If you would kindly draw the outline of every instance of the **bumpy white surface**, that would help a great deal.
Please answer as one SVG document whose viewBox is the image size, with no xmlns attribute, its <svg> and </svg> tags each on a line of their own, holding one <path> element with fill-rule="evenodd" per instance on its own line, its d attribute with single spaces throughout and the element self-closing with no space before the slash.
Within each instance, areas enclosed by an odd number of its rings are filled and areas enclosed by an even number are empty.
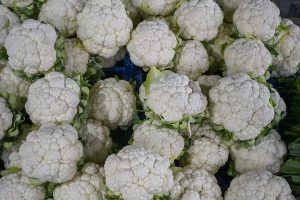
<svg viewBox="0 0 300 200">
<path fill-rule="evenodd" d="M 123 127 L 130 125 L 136 111 L 136 99 L 132 88 L 129 82 L 122 80 L 118 80 L 114 78 L 109 78 L 104 80 L 99 81 L 91 88 L 90 95 L 89 104 L 90 116 L 95 119 L 102 122 L 106 126 L 111 129 L 117 128 L 118 126 Z"/>
<path fill-rule="evenodd" d="M 130 55 L 130 57 L 133 63 L 140 67 L 154 67 L 152 66 L 163 68 L 171 62 L 175 54 L 175 49 L 177 45 L 177 40 L 175 35 L 169 28 L 166 22 L 157 18 L 156 20 L 146 20 L 138 24 L 137 28 L 132 32 L 131 39 L 127 45 L 127 49 Z"/>
<path fill-rule="evenodd" d="M 36 178 L 44 182 L 48 182 L 61 183 L 70 180 L 75 174 L 77 170 L 77 163 L 83 155 L 83 147 L 81 143 L 78 139 L 78 134 L 75 128 L 68 124 L 54 125 L 56 124 L 47 124 L 42 126 L 37 130 L 30 132 L 26 139 L 22 144 L 19 150 L 21 161 L 21 166 L 23 173 L 30 177 Z"/>
<path fill-rule="evenodd" d="M 269 135 L 258 140 L 256 144 L 247 149 L 243 148 L 239 148 L 238 145 L 232 145 L 230 152 L 231 157 L 234 161 L 235 166 L 236 170 L 240 173 L 244 173 L 248 171 L 259 169 L 264 169 L 269 171 L 275 174 L 275 173 L 279 172 L 281 166 L 287 153 L 287 148 L 284 142 L 282 141 L 280 136 L 276 130 L 272 130 Z"/>
<path fill-rule="evenodd" d="M 275 104 L 274 110 L 276 115 L 281 118 L 285 116 L 287 111 L 287 107 L 283 99 L 279 94 L 274 88 L 272 88 L 271 95 L 272 100 L 273 100 L 276 105 Z"/>
<path fill-rule="evenodd" d="M 50 25 L 41 23 L 35 20 L 30 19 L 24 21 L 23 24 L 18 25 L 14 25 L 10 31 L 7 37 L 4 45 L 7 51 L 9 58 L 9 63 L 12 68 L 16 70 L 24 71 L 28 75 L 32 75 L 41 72 L 48 71 L 54 64 L 56 60 L 56 52 L 54 46 L 57 36 L 54 28 Z"/>
<path fill-rule="evenodd" d="M 0 141 L 5 135 L 5 133 L 7 129 L 9 129 L 12 124 L 13 115 L 9 108 L 7 106 L 5 100 L 0 97 Z"/>
<path fill-rule="evenodd" d="M 229 188 L 226 193 L 225 200 L 262 200 L 271 199 L 292 200 L 296 200 L 291 193 L 290 187 L 285 179 L 281 177 L 273 175 L 272 173 L 264 170 L 260 170 L 258 171 L 250 171 L 240 176 L 235 178 L 231 183 Z"/>
<path fill-rule="evenodd" d="M 220 167 L 224 166 L 228 159 L 229 151 L 226 145 L 222 143 L 220 138 L 210 125 L 204 125 L 202 128 L 197 125 L 193 125 L 191 129 L 192 134 L 193 144 L 187 151 L 189 155 L 188 163 L 198 169 L 204 169 L 212 174 L 216 173 Z"/>
<path fill-rule="evenodd" d="M 202 92 L 208 97 L 209 93 L 209 90 L 216 85 L 217 85 L 218 81 L 223 77 L 221 77 L 217 75 L 203 75 L 199 77 L 197 81 L 200 87 Z"/>
<path fill-rule="evenodd" d="M 108 157 L 106 161 L 104 166 L 106 179 L 106 184 L 109 189 L 114 193 L 121 194 L 124 200 L 151 200 L 153 196 L 166 193 L 169 191 L 173 184 L 173 177 L 172 172 L 169 168 L 170 164 L 169 160 L 165 157 L 146 149 L 135 146 L 130 145 L 125 147 L 117 154 L 113 154 Z"/>
<path fill-rule="evenodd" d="M 209 66 L 209 61 L 208 54 L 201 42 L 193 40 L 186 42 L 179 51 L 176 57 L 175 69 L 178 74 L 183 74 L 187 76 L 192 80 L 197 80 L 202 74 L 208 70 Z"/>
<path fill-rule="evenodd" d="M 184 168 L 183 170 L 179 170 L 175 171 L 174 176 L 174 183 L 172 188 L 170 192 L 171 194 L 171 199 L 174 200 L 222 200 L 222 195 L 221 190 L 217 183 L 217 179 L 212 175 L 203 169 L 198 169 Z"/>
<path fill-rule="evenodd" d="M 163 119 L 169 122 L 177 122 L 182 120 L 186 116 L 194 116 L 201 113 L 206 110 L 207 102 L 207 98 L 202 94 L 198 82 L 190 81 L 187 76 L 177 74 L 168 70 L 163 72 L 163 75 L 156 81 L 155 81 L 150 85 L 149 94 L 146 94 L 143 84 L 140 88 L 140 98 L 145 108 L 149 107 L 150 109 L 158 115 L 163 117 Z"/>
<path fill-rule="evenodd" d="M 33 0 L 1 0 L 1 3 L 6 6 L 11 7 L 15 7 L 24 8 L 32 4 L 33 2 Z"/>
<path fill-rule="evenodd" d="M 224 57 L 225 63 L 227 67 L 226 75 L 232 75 L 240 73 L 251 73 L 255 77 L 263 76 L 269 67 L 272 63 L 272 55 L 260 40 L 252 39 L 238 39 L 224 50 Z"/>
<path fill-rule="evenodd" d="M 43 22 L 48 23 L 52 25 L 63 35 L 67 36 L 71 36 L 75 34 L 77 30 L 78 27 L 77 22 L 77 17 L 78 13 L 82 11 L 84 7 L 87 0 L 47 0 L 42 6 L 42 7 L 39 14 L 39 20 Z"/>
<path fill-rule="evenodd" d="M 256 138 L 264 128 L 266 126 L 274 119 L 274 109 L 270 103 L 270 93 L 267 87 L 253 80 L 246 74 L 242 73 L 220 79 L 217 85 L 210 90 L 209 94 L 210 100 L 212 104 L 211 109 L 211 118 L 214 123 L 222 126 L 229 131 L 232 132 L 235 137 L 240 140 L 248 140 Z"/>
<path fill-rule="evenodd" d="M 222 11 L 216 2 L 212 0 L 192 0 L 183 2 L 181 5 L 175 12 L 173 18 L 174 23 L 176 23 L 182 33 L 181 36 L 185 39 L 192 39 L 200 41 L 207 41 L 211 40 L 217 36 L 219 27 L 223 22 L 223 15 Z"/>
<path fill-rule="evenodd" d="M 79 135 L 80 139 L 83 143 L 84 149 L 84 153 L 85 161 L 98 163 L 98 164 L 102 163 L 106 159 L 109 154 L 112 147 L 112 140 L 110 136 L 110 132 L 109 129 L 100 122 L 93 120 L 88 120 L 81 128 L 79 131 Z"/>
<path fill-rule="evenodd" d="M 43 187 L 41 186 L 37 186 L 32 184 L 32 182 L 29 177 L 25 176 L 20 173 L 16 173 L 14 174 L 6 175 L 0 179 L 0 200 L 44 200 L 45 196 L 45 191 Z"/>
<path fill-rule="evenodd" d="M 0 5 L 0 48 L 2 47 L 5 41 L 10 29 L 14 26 L 14 25 L 19 23 L 19 19 L 17 15 L 12 12 L 6 7 L 2 5 Z"/>
<path fill-rule="evenodd" d="M 99 165 L 92 163 L 87 163 L 79 173 L 70 181 L 56 187 L 53 193 L 54 200 L 102 200 L 101 195 L 102 197 L 102 193 L 101 188 L 103 187 L 104 183 L 104 170 Z"/>
<path fill-rule="evenodd" d="M 182 136 L 178 133 L 178 131 L 166 128 L 160 128 L 156 122 L 146 121 L 145 120 L 134 132 L 133 138 L 134 140 L 133 144 L 144 148 L 152 150 L 152 151 L 160 154 L 168 158 L 172 161 L 176 159 L 181 153 L 184 147 L 184 140 Z"/>
<path fill-rule="evenodd" d="M 87 66 L 89 59 L 89 54 L 81 45 L 79 40 L 74 38 L 72 39 L 66 39 L 64 42 L 64 47 L 66 54 L 65 61 L 64 59 L 65 65 L 64 73 L 68 76 L 71 77 L 78 74 L 84 74 L 87 70 Z"/>
<path fill-rule="evenodd" d="M 280 11 L 278 7 L 274 3 L 269 0 L 246 0 L 248 1 L 243 1 L 235 12 L 233 16 L 233 23 L 237 26 L 239 33 L 248 38 L 256 38 L 263 41 L 267 41 L 273 37 L 275 33 L 275 29 L 279 26 L 280 22 Z"/>
<path fill-rule="evenodd" d="M 150 15 L 167 15 L 171 13 L 176 7 L 176 5 L 179 0 L 131 0 L 133 6 L 142 12 L 147 14 Z"/>
<path fill-rule="evenodd" d="M 42 124 L 51 122 L 58 123 L 65 122 L 70 123 L 73 119 L 77 112 L 77 107 L 79 103 L 80 99 L 80 88 L 74 80 L 67 78 L 62 74 L 58 72 L 51 72 L 43 78 L 38 80 L 30 85 L 27 101 L 25 105 L 26 112 L 29 114 L 31 120 L 36 124 Z"/>
<path fill-rule="evenodd" d="M 116 55 L 119 50 L 119 48 L 126 45 L 130 38 L 130 33 L 133 27 L 131 19 L 127 16 L 124 5 L 120 0 L 89 0 L 81 13 L 77 16 L 77 22 L 79 27 L 77 31 L 77 35 L 82 41 L 85 47 L 89 52 L 94 54 L 98 54 L 103 57 L 108 58 Z"/>
</svg>

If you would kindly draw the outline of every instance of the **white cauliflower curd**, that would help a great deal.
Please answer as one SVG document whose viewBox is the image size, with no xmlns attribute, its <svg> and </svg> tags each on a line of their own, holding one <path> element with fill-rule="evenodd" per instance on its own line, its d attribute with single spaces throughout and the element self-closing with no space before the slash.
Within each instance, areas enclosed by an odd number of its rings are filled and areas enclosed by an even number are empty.
<svg viewBox="0 0 300 200">
<path fill-rule="evenodd" d="M 3 46 L 7 36 L 10 30 L 14 25 L 19 23 L 19 19 L 17 15 L 9 10 L 8 8 L 2 5 L 0 5 L 0 48 Z"/>
<path fill-rule="evenodd" d="M 6 132 L 10 127 L 12 125 L 13 115 L 13 114 L 7 106 L 5 100 L 0 97 L 0 140 L 5 136 Z"/>
<path fill-rule="evenodd" d="M 143 13 L 150 15 L 167 15 L 171 13 L 171 12 L 175 10 L 177 2 L 179 2 L 179 0 L 131 0 L 133 6 Z"/>
</svg>

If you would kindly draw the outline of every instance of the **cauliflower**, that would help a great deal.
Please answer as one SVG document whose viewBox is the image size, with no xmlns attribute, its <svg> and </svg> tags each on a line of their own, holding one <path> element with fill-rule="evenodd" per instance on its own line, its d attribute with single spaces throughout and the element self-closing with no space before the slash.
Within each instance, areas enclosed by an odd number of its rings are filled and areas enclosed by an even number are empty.
<svg viewBox="0 0 300 200">
<path fill-rule="evenodd" d="M 240 173 L 245 173 L 245 172 L 257 169 L 264 169 L 268 170 L 273 173 L 278 173 L 282 164 L 287 153 L 287 149 L 285 143 L 282 141 L 280 136 L 277 131 L 273 129 L 267 137 L 259 138 L 255 145 L 247 149 L 243 148 L 240 148 L 236 145 L 231 146 L 230 153 L 231 157 L 234 161 L 235 169 Z"/>
<path fill-rule="evenodd" d="M 89 52 L 94 54 L 98 54 L 103 57 L 108 58 L 115 56 L 121 47 L 126 45 L 130 38 L 130 33 L 133 27 L 132 22 L 126 13 L 124 5 L 120 0 L 89 0 L 81 13 L 77 16 L 77 22 L 79 27 L 77 31 L 77 35 L 82 41 L 85 47 Z"/>
<path fill-rule="evenodd" d="M 211 119 L 216 125 L 220 125 L 233 134 L 234 139 L 243 140 L 241 141 L 255 139 L 260 133 L 274 118 L 274 109 L 270 102 L 270 92 L 266 86 L 253 80 L 246 74 L 242 73 L 220 79 L 217 85 L 210 90 L 209 94 L 211 105 Z"/>
<path fill-rule="evenodd" d="M 188 116 L 188 118 L 202 114 L 205 110 L 207 105 L 207 98 L 201 92 L 201 90 L 197 82 L 191 81 L 184 75 L 180 75 L 170 71 L 159 72 L 156 68 L 152 68 L 148 75 L 147 79 L 151 79 L 151 74 L 155 73 L 159 74 L 157 78 L 153 80 L 147 80 L 140 88 L 140 98 L 143 103 L 145 109 L 149 109 L 159 116 L 164 120 L 171 123 L 181 121 Z"/>
<path fill-rule="evenodd" d="M 15 174 L 10 174 L 2 177 L 0 180 L 0 200 L 44 200 L 45 198 L 45 190 L 42 186 L 34 185 L 29 177 L 26 176 L 21 173 L 13 173 Z"/>
<path fill-rule="evenodd" d="M 274 36 L 276 28 L 280 25 L 280 11 L 274 3 L 269 0 L 248 0 L 242 2 L 239 6 L 235 12 L 233 16 L 233 21 L 237 28 L 240 34 L 248 38 L 256 38 L 263 41 L 266 41 L 270 39 Z"/>
<path fill-rule="evenodd" d="M 187 76 L 192 80 L 197 80 L 202 74 L 208 70 L 209 66 L 209 61 L 208 54 L 201 42 L 193 40 L 189 41 L 187 41 L 180 49 L 176 56 L 175 69 L 178 74 L 183 74 Z"/>
<path fill-rule="evenodd" d="M 204 125 L 202 128 L 197 125 L 192 125 L 192 137 L 193 143 L 187 151 L 189 155 L 188 159 L 188 163 L 198 169 L 203 168 L 210 173 L 214 174 L 218 171 L 220 167 L 224 166 L 228 159 L 229 151 L 226 145 L 222 143 L 220 138 L 210 125 Z"/>
<path fill-rule="evenodd" d="M 113 154 L 108 157 L 105 163 L 104 167 L 106 180 L 106 184 L 109 190 L 117 194 L 121 194 L 124 200 L 151 200 L 154 195 L 158 195 L 168 193 L 173 184 L 173 177 L 172 172 L 169 168 L 170 164 L 169 160 L 165 157 L 146 149 L 139 147 L 130 145 L 125 147 L 117 154 Z"/>
<path fill-rule="evenodd" d="M 176 159 L 180 155 L 184 148 L 184 140 L 182 136 L 178 133 L 178 131 L 167 128 L 158 127 L 160 126 L 157 122 L 145 121 L 134 131 L 133 140 L 134 138 L 133 144 L 144 148 L 149 149 L 156 153 L 158 153 L 168 158 L 172 161 Z"/>
<path fill-rule="evenodd" d="M 272 63 L 272 55 L 260 40 L 243 38 L 237 40 L 225 49 L 224 53 L 224 57 L 225 63 L 227 67 L 226 75 L 232 75 L 240 73 L 251 73 L 255 77 L 263 76 L 266 72 L 268 68 Z"/>
<path fill-rule="evenodd" d="M 275 48 L 278 54 L 274 60 L 274 65 L 272 75 L 273 77 L 277 77 L 281 76 L 286 77 L 291 76 L 298 72 L 299 71 L 300 61 L 300 28 L 289 20 L 283 19 L 285 20 L 282 20 L 283 25 L 287 26 L 286 28 L 287 34 L 281 38 Z"/>
<path fill-rule="evenodd" d="M 89 61 L 89 54 L 81 45 L 79 40 L 74 38 L 72 39 L 67 39 L 65 40 L 63 45 L 65 50 L 66 55 L 64 61 L 64 65 L 65 67 L 64 72 L 67 76 L 71 77 L 76 75 L 79 74 L 85 74 L 87 70 L 87 65 Z"/>
<path fill-rule="evenodd" d="M 248 0 L 223 0 L 222 2 L 223 6 L 224 16 L 225 20 L 229 22 L 232 22 L 233 18 L 232 20 L 234 12 L 238 7 L 241 3 L 246 1 Z"/>
<path fill-rule="evenodd" d="M 43 78 L 39 79 L 30 86 L 29 91 L 28 98 L 25 107 L 26 111 L 29 115 L 31 120 L 36 124 L 42 124 L 51 122 L 58 123 L 65 122 L 70 123 L 73 119 L 77 112 L 77 107 L 79 103 L 80 99 L 80 88 L 74 80 L 67 78 L 62 74 L 58 72 L 51 72 Z"/>
<path fill-rule="evenodd" d="M 101 196 L 103 196 L 101 189 L 104 184 L 104 170 L 99 165 L 92 163 L 86 163 L 81 171 L 70 181 L 56 187 L 53 193 L 53 196 L 55 200 L 75 200 L 73 199 L 82 200 L 89 200 L 87 199 L 94 200 L 102 200 Z"/>
<path fill-rule="evenodd" d="M 25 8 L 26 7 L 32 4 L 34 0 L 1 0 L 1 3 L 6 6 L 11 7 Z"/>
<path fill-rule="evenodd" d="M 43 125 L 37 130 L 30 132 L 20 147 L 19 152 L 21 163 L 21 167 L 24 174 L 30 177 L 36 178 L 44 182 L 62 183 L 72 179 L 77 170 L 77 162 L 83 157 L 83 147 L 81 143 L 78 139 L 78 134 L 75 128 L 68 124 L 60 124 L 62 125 L 48 124 Z"/>
<path fill-rule="evenodd" d="M 247 172 L 236 178 L 231 182 L 230 186 L 225 195 L 225 200 L 250 200 L 248 199 L 256 200 L 277 199 L 292 200 L 296 200 L 291 193 L 291 190 L 287 182 L 284 178 L 274 175 L 270 172 L 265 170 L 259 170 L 257 171 L 251 171 Z"/>
<path fill-rule="evenodd" d="M 41 72 L 48 71 L 54 64 L 56 60 L 56 52 L 54 46 L 57 36 L 54 28 L 47 24 L 43 24 L 35 20 L 30 19 L 24 21 L 23 24 L 18 25 L 14 25 L 10 31 L 7 37 L 4 45 L 7 51 L 9 58 L 9 63 L 12 68 L 16 70 L 24 71 L 28 76 Z"/>
<path fill-rule="evenodd" d="M 287 110 L 286 105 L 284 101 L 280 96 L 278 92 L 273 88 L 271 90 L 271 99 L 275 105 L 272 106 L 274 106 L 275 116 L 274 120 L 272 120 L 276 122 L 274 123 L 277 123 L 286 116 L 286 114 Z"/>
<path fill-rule="evenodd" d="M 116 65 L 116 63 L 121 61 L 125 58 L 127 51 L 128 50 L 124 47 L 120 48 L 120 49 L 116 55 L 110 58 L 108 58 L 100 57 L 100 63 L 99 61 L 100 67 L 97 69 L 108 68 L 112 67 Z"/>
<path fill-rule="evenodd" d="M 138 11 L 132 4 L 131 0 L 121 0 L 124 5 L 126 9 L 126 11 L 128 15 L 131 19 L 133 23 L 134 27 L 136 27 L 136 25 L 140 22 L 141 18 L 141 17 Z"/>
<path fill-rule="evenodd" d="M 222 200 L 222 195 L 221 190 L 217 183 L 217 179 L 212 175 L 203 169 L 185 168 L 181 170 L 176 170 L 174 173 L 174 183 L 172 188 L 170 192 L 172 200 L 209 200 Z"/>
<path fill-rule="evenodd" d="M 11 28 L 15 25 L 19 23 L 19 19 L 17 15 L 9 10 L 8 8 L 2 5 L 0 5 L 0 48 L 3 46 L 7 36 Z"/>
<path fill-rule="evenodd" d="M 102 125 L 102 123 L 94 120 L 88 120 L 81 128 L 79 131 L 79 136 L 84 146 L 84 154 L 85 160 L 89 162 L 102 163 L 106 159 L 109 154 L 109 153 L 112 148 L 112 140 L 110 136 L 110 132 L 108 128 Z"/>
<path fill-rule="evenodd" d="M 218 82 L 222 77 L 221 77 L 217 75 L 203 75 L 199 77 L 197 81 L 198 82 L 202 92 L 204 94 L 208 97 L 209 93 L 209 91 L 212 87 L 216 86 Z"/>
<path fill-rule="evenodd" d="M 5 135 L 7 130 L 11 127 L 13 118 L 13 114 L 7 106 L 5 100 L 0 97 L 0 129 L 0 141 Z"/>
<path fill-rule="evenodd" d="M 78 28 L 77 21 L 77 17 L 78 13 L 82 11 L 84 7 L 87 0 L 47 0 L 42 6 L 39 15 L 39 20 L 43 22 L 48 23 L 52 25 L 57 29 L 60 34 L 67 36 L 71 36 L 75 34 Z"/>
<path fill-rule="evenodd" d="M 219 27 L 223 22 L 223 15 L 222 11 L 216 2 L 212 0 L 189 0 L 191 1 L 186 1 L 181 4 L 179 8 L 175 12 L 173 18 L 175 25 L 179 27 L 181 35 L 184 39 L 191 39 L 201 41 L 207 41 L 211 40 L 217 36 Z"/>
<path fill-rule="evenodd" d="M 134 93 L 132 88 L 129 82 L 122 80 L 118 80 L 114 78 L 109 78 L 107 79 L 98 81 L 91 89 L 89 103 L 90 117 L 102 122 L 106 126 L 111 129 L 117 128 L 118 126 L 123 127 L 127 127 L 131 122 L 136 112 L 136 101 Z"/>
<path fill-rule="evenodd" d="M 160 19 L 154 20 L 146 20 L 138 24 L 137 28 L 132 32 L 131 39 L 127 45 L 127 49 L 130 55 L 132 62 L 138 66 L 147 69 L 150 67 L 166 68 L 167 66 L 172 60 L 175 55 L 175 49 L 177 46 L 177 39 L 175 35 L 169 28 L 166 22 Z"/>
<path fill-rule="evenodd" d="M 179 2 L 179 0 L 131 0 L 133 6 L 143 13 L 144 13 L 148 15 L 167 15 L 171 13 L 171 12 L 175 10 L 177 2 Z"/>
</svg>

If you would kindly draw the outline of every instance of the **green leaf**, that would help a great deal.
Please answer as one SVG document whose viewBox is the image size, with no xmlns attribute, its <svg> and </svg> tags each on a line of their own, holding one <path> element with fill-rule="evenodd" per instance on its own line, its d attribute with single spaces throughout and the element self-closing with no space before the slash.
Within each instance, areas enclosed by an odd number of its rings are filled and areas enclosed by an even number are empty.
<svg viewBox="0 0 300 200">
<path fill-rule="evenodd" d="M 5 176 L 11 174 L 17 173 L 21 171 L 21 169 L 17 167 L 11 167 L 5 170 L 1 171 L 1 176 Z"/>
<path fill-rule="evenodd" d="M 230 177 L 231 176 L 235 177 L 239 175 L 238 171 L 236 169 L 233 161 L 230 161 L 229 168 L 227 171 L 227 173 Z"/>
<path fill-rule="evenodd" d="M 288 160 L 283 164 L 283 166 L 281 168 L 280 173 L 287 174 L 289 174 L 293 175 L 298 174 L 299 176 L 300 172 L 300 160 L 297 160 L 292 158 Z"/>
<path fill-rule="evenodd" d="M 146 95 L 148 95 L 150 92 L 150 88 L 151 84 L 161 78 L 164 73 L 160 71 L 155 67 L 151 67 L 150 71 L 149 71 L 145 82 L 144 85 L 146 91 Z"/>
</svg>

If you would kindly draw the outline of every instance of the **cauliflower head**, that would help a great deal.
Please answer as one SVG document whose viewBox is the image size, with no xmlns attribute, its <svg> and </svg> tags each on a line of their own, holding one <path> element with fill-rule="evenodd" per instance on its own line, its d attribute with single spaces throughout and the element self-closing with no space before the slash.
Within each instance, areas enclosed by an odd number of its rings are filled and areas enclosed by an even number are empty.
<svg viewBox="0 0 300 200">
<path fill-rule="evenodd" d="M 239 7 L 238 7 L 233 16 L 233 21 L 237 28 L 240 34 L 248 38 L 256 38 L 263 41 L 266 41 L 270 39 L 274 36 L 276 28 L 280 25 L 280 11 L 278 7 L 274 3 L 269 0 L 248 0 L 240 3 Z"/>
<path fill-rule="evenodd" d="M 251 199 L 256 200 L 275 199 L 296 200 L 291 193 L 291 190 L 289 185 L 285 179 L 281 177 L 273 175 L 271 172 L 264 170 L 259 170 L 255 171 L 251 171 L 247 172 L 236 178 L 231 182 L 230 186 L 225 195 L 225 200 L 247 200 Z"/>
<path fill-rule="evenodd" d="M 73 199 L 82 200 L 92 199 L 95 200 L 102 200 L 101 196 L 103 196 L 101 189 L 103 187 L 104 183 L 104 169 L 99 167 L 99 165 L 92 163 L 86 163 L 81 171 L 70 181 L 62 184 L 56 187 L 53 193 L 53 196 L 55 200 L 75 200 Z"/>
<path fill-rule="evenodd" d="M 242 141 L 247 140 L 255 139 L 260 133 L 274 118 L 274 109 L 270 102 L 270 92 L 266 86 L 251 79 L 247 74 L 242 73 L 220 79 L 217 85 L 210 90 L 209 94 L 211 105 L 211 119 L 216 125 L 220 125 L 233 134 L 234 138 Z"/>
<path fill-rule="evenodd" d="M 227 68 L 226 75 L 232 75 L 240 73 L 251 73 L 255 77 L 263 76 L 266 72 L 268 68 L 272 63 L 272 55 L 260 40 L 243 38 L 244 39 L 238 39 L 225 49 L 224 53 L 224 57 L 225 63 Z"/>
<path fill-rule="evenodd" d="M 79 103 L 80 99 L 80 88 L 78 84 L 73 80 L 64 76 L 62 73 L 56 72 L 51 72 L 44 77 L 31 84 L 29 90 L 27 101 L 25 105 L 26 112 L 29 114 L 31 120 L 36 124 L 42 124 L 51 122 L 55 123 L 59 123 L 64 122 L 70 123 L 73 119 L 77 112 L 77 107 Z"/>
<path fill-rule="evenodd" d="M 15 173 L 4 176 L 0 180 L 0 200 L 44 200 L 45 198 L 45 190 L 42 186 L 38 186 L 33 184 L 31 179 L 25 175 L 21 173 Z"/>
<path fill-rule="evenodd" d="M 175 130 L 167 128 L 159 127 L 158 123 L 149 121 L 145 121 L 134 131 L 133 140 L 134 138 L 133 144 L 142 147 L 146 149 L 149 149 L 156 153 L 158 153 L 168 158 L 172 161 L 179 157 L 184 148 L 184 140 L 182 136 Z"/>
<path fill-rule="evenodd" d="M 202 74 L 208 70 L 209 66 L 209 59 L 208 54 L 201 42 L 193 40 L 191 40 L 184 43 L 184 44 L 177 54 L 175 58 L 176 59 L 175 64 L 175 69 L 178 74 L 183 74 L 187 76 L 192 80 L 197 80 Z"/>
<path fill-rule="evenodd" d="M 78 134 L 75 128 L 68 124 L 63 123 L 59 125 L 51 124 L 47 124 L 43 125 L 37 130 L 30 132 L 20 147 L 19 151 L 21 162 L 21 167 L 25 175 L 38 179 L 41 181 L 45 182 L 62 183 L 71 180 L 77 171 L 77 162 L 83 157 L 83 147 L 81 143 L 78 139 Z"/>
<path fill-rule="evenodd" d="M 13 118 L 13 114 L 7 106 L 5 101 L 4 99 L 0 97 L 0 129 L 0 141 L 5 135 L 7 130 L 11 127 Z"/>
<path fill-rule="evenodd" d="M 130 38 L 130 34 L 133 27 L 131 19 L 127 16 L 126 12 L 125 7 L 121 0 L 88 0 L 82 12 L 78 14 L 77 19 L 78 26 L 77 35 L 81 40 L 86 49 L 91 53 L 99 55 L 105 58 L 109 58 L 116 55 L 120 48 L 121 47 L 126 45 Z"/>
<path fill-rule="evenodd" d="M 177 74 L 168 70 L 160 72 L 159 78 L 153 80 L 150 84 L 146 83 L 140 87 L 140 98 L 143 103 L 144 108 L 149 108 L 156 114 L 161 117 L 166 121 L 171 123 L 181 121 L 187 116 L 192 117 L 200 114 L 204 112 L 207 106 L 207 98 L 201 92 L 201 90 L 197 82 L 190 81 L 187 76 Z M 150 70 L 158 70 L 154 68 Z"/>
<path fill-rule="evenodd" d="M 66 55 L 65 59 L 64 60 L 65 67 L 64 72 L 67 76 L 71 77 L 78 74 L 85 74 L 87 70 L 87 65 L 89 61 L 89 54 L 81 45 L 80 41 L 78 39 L 72 38 L 74 39 L 66 39 L 63 44 Z"/>
<path fill-rule="evenodd" d="M 138 66 L 147 69 L 150 67 L 154 67 L 165 68 L 171 62 L 175 55 L 175 49 L 177 46 L 177 39 L 175 35 L 169 28 L 166 22 L 160 19 L 154 20 L 146 20 L 138 24 L 137 28 L 132 32 L 131 39 L 127 45 L 127 49 L 130 55 L 132 62 Z"/>
<path fill-rule="evenodd" d="M 181 4 L 179 8 L 175 12 L 173 18 L 175 25 L 179 27 L 181 35 L 184 39 L 191 39 L 201 41 L 207 41 L 211 40 L 217 36 L 219 27 L 223 22 L 223 12 L 215 1 L 211 0 L 189 0 L 191 1 L 186 1 Z"/>
<path fill-rule="evenodd" d="M 50 25 L 41 23 L 35 20 L 30 19 L 23 21 L 23 24 L 18 24 L 13 26 L 8 35 L 4 44 L 8 54 L 9 58 L 9 64 L 14 70 L 18 70 L 23 71 L 30 76 L 35 74 L 39 72 L 44 72 L 49 70 L 54 64 L 56 60 L 56 52 L 54 48 L 57 36 L 54 28 Z"/>
<path fill-rule="evenodd" d="M 139 10 L 139 11 L 148 15 L 167 15 L 171 13 L 171 12 L 175 10 L 177 2 L 179 2 L 179 0 L 131 0 L 133 6 Z"/>
<path fill-rule="evenodd" d="M 211 200 L 222 200 L 222 195 L 221 190 L 217 183 L 217 179 L 212 175 L 203 169 L 195 169 L 189 167 L 174 171 L 174 183 L 172 188 L 170 192 L 172 200 L 200 200 L 204 199 Z"/>
<path fill-rule="evenodd" d="M 84 153 L 85 161 L 98 163 L 102 163 L 106 159 L 109 154 L 109 153 L 112 148 L 112 140 L 110 136 L 110 130 L 100 122 L 93 120 L 89 120 L 80 128 L 79 132 L 79 136 L 80 138 L 83 143 L 84 149 L 83 148 Z"/>
<path fill-rule="evenodd" d="M 19 19 L 17 15 L 9 10 L 8 8 L 2 5 L 0 5 L 0 48 L 3 46 L 7 36 L 11 28 L 15 25 L 19 23 Z"/>
<path fill-rule="evenodd" d="M 216 85 L 217 85 L 218 81 L 223 77 L 221 77 L 217 75 L 203 75 L 199 77 L 197 81 L 200 87 L 202 92 L 208 97 L 209 93 L 209 90 Z"/>
<path fill-rule="evenodd" d="M 205 125 L 201 127 L 197 125 L 192 125 L 191 129 L 192 134 L 193 144 L 187 151 L 189 155 L 188 164 L 189 164 L 198 169 L 204 169 L 210 173 L 214 174 L 218 171 L 220 167 L 224 166 L 228 159 L 229 151 L 226 145 L 222 143 L 220 138 L 210 125 Z"/>
<path fill-rule="evenodd" d="M 26 7 L 32 4 L 33 2 L 33 0 L 1 0 L 1 3 L 6 6 L 11 7 L 25 8 Z"/>
<path fill-rule="evenodd" d="M 124 200 L 151 200 L 153 196 L 166 193 L 169 191 L 173 184 L 173 177 L 171 169 L 169 169 L 170 165 L 168 158 L 160 155 L 150 150 L 147 150 L 143 148 L 131 145 L 125 147 L 117 154 L 113 154 L 108 157 L 105 163 L 104 167 L 107 187 L 114 193 L 121 194 Z"/>
<path fill-rule="evenodd" d="M 248 148 L 248 149 L 240 147 L 236 145 L 231 146 L 230 153 L 231 157 L 234 161 L 235 169 L 240 173 L 244 173 L 248 171 L 259 169 L 264 169 L 269 171 L 274 174 L 279 172 L 281 166 L 287 153 L 287 148 L 283 140 L 282 141 L 280 136 L 276 130 L 272 129 L 269 135 L 263 138 L 259 138 L 255 145 Z"/>
<path fill-rule="evenodd" d="M 77 21 L 77 16 L 83 9 L 87 0 L 47 0 L 42 6 L 39 15 L 39 21 L 40 21 L 51 24 L 52 25 L 57 29 L 60 34 L 67 36 L 71 36 L 75 34 L 78 28 Z"/>
</svg>

